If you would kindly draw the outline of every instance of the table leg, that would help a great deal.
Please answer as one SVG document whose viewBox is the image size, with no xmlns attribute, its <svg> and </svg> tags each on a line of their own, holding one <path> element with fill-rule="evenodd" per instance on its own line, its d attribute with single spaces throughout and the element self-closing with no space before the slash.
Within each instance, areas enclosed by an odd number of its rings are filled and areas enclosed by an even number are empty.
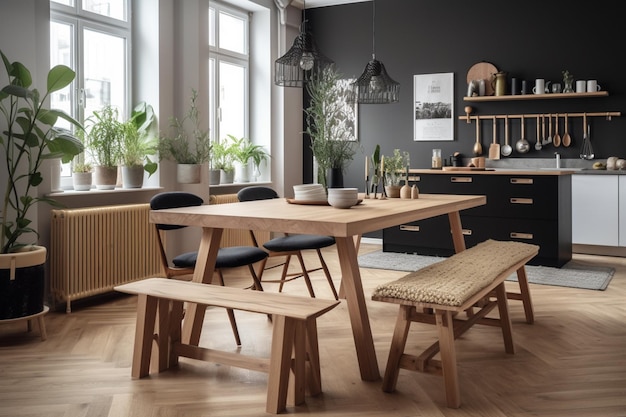
<svg viewBox="0 0 626 417">
<path fill-rule="evenodd" d="M 220 246 L 223 229 L 205 227 L 203 229 L 195 267 L 194 269 L 193 282 L 198 282 L 211 284 L 214 271 L 215 263 Z M 182 336 L 183 343 L 197 346 L 199 342 L 206 307 L 197 305 L 193 303 L 189 303 L 186 310 Z"/>
<path fill-rule="evenodd" d="M 457 211 L 448 213 L 449 220 L 455 252 L 457 253 L 461 252 L 466 249 L 465 242 L 462 230 L 460 215 L 461 214 Z"/>
<path fill-rule="evenodd" d="M 353 238 L 351 237 L 336 237 L 336 244 L 340 261 L 342 277 L 342 287 L 345 294 L 348 307 L 356 350 L 362 380 L 371 381 L 380 379 L 380 375 L 377 362 L 373 340 L 357 258 L 357 254 Z"/>
</svg>

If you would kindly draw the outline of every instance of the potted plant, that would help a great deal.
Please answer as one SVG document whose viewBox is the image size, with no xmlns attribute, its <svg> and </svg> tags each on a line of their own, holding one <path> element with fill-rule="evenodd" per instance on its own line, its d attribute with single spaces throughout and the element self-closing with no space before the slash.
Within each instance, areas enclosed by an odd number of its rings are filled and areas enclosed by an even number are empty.
<svg viewBox="0 0 626 417">
<path fill-rule="evenodd" d="M 62 111 L 47 109 L 44 104 L 52 93 L 68 86 L 75 77 L 74 71 L 63 65 L 56 66 L 48 72 L 46 89 L 43 95 L 32 85 L 31 73 L 21 62 L 12 62 L 0 51 L 8 82 L 0 91 L 0 146 L 5 161 L 2 168 L 2 179 L 6 178 L 2 205 L 0 214 L 0 319 L 11 319 L 33 315 L 44 311 L 44 299 L 46 248 L 37 244 L 38 232 L 32 226 L 31 210 L 39 203 L 46 203 L 55 206 L 60 206 L 55 200 L 34 195 L 36 187 L 42 183 L 45 173 L 42 169 L 43 160 L 59 158 L 66 163 L 83 150 L 83 144 L 71 131 L 53 126 L 61 118 L 82 129 L 78 122 Z"/>
<path fill-rule="evenodd" d="M 252 168 L 253 172 L 258 172 L 261 163 L 267 161 L 269 155 L 265 150 L 263 146 L 254 144 L 248 139 L 244 138 L 237 138 L 232 135 L 227 135 L 230 140 L 236 145 L 235 150 L 234 159 L 236 163 L 235 168 L 235 181 L 240 182 L 250 182 L 250 168 Z M 249 164 L 252 163 L 252 167 Z"/>
<path fill-rule="evenodd" d="M 220 142 L 213 143 L 212 148 L 212 159 L 213 167 L 220 170 L 220 184 L 233 183 L 234 181 L 235 159 L 237 152 L 237 142 L 228 137 Z"/>
<path fill-rule="evenodd" d="M 192 90 L 190 106 L 186 114 L 180 119 L 174 117 L 170 118 L 170 126 L 171 134 L 161 137 L 159 141 L 158 147 L 160 158 L 170 160 L 178 164 L 177 169 L 178 181 L 182 183 L 197 183 L 201 182 L 201 165 L 210 161 L 211 151 L 211 141 L 208 131 L 201 128 L 198 109 L 196 104 L 197 98 L 197 90 Z"/>
<path fill-rule="evenodd" d="M 75 162 L 72 167 L 73 175 L 72 174 L 73 187 L 75 191 L 90 191 L 92 184 L 92 173 L 93 169 L 91 164 L 82 162 Z"/>
<path fill-rule="evenodd" d="M 402 152 L 398 149 L 394 149 L 392 155 L 388 156 L 382 156 L 381 161 L 381 168 L 385 181 L 385 190 L 388 197 L 400 197 L 401 182 L 410 164 L 410 157 L 407 151 Z"/>
<path fill-rule="evenodd" d="M 88 152 L 95 166 L 94 173 L 94 183 L 97 189 L 106 190 L 110 190 L 115 188 L 117 183 L 117 170 L 121 155 L 122 140 L 124 136 L 124 124 L 119 119 L 119 114 L 118 109 L 108 104 L 98 111 L 94 111 L 92 115 L 86 120 L 86 129 L 87 133 L 85 143 Z"/>
<path fill-rule="evenodd" d="M 123 124 L 123 129 L 124 133 L 122 138 L 121 149 L 122 179 L 124 188 L 142 188 L 145 170 L 150 177 L 157 169 L 157 163 L 150 160 L 149 155 L 154 155 L 157 151 L 157 140 L 150 134 L 150 129 L 155 118 L 153 108 L 144 102 L 140 102 L 133 110 L 130 119 Z"/>
<path fill-rule="evenodd" d="M 326 187 L 343 187 L 343 173 L 354 157 L 358 146 L 355 140 L 354 130 L 347 122 L 349 115 L 345 105 L 345 97 L 341 94 L 338 82 L 341 77 L 332 65 L 323 70 L 320 75 L 311 79 L 307 84 L 307 89 L 310 99 L 309 107 L 305 111 L 307 122 L 306 133 L 311 137 L 311 149 L 318 166 L 318 181 Z"/>
</svg>

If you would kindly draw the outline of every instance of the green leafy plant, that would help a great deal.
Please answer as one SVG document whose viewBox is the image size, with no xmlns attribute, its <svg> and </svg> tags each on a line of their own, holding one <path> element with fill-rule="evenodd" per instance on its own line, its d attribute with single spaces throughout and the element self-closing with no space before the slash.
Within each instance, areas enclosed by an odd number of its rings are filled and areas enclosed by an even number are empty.
<svg viewBox="0 0 626 417">
<path fill-rule="evenodd" d="M 213 168 L 222 170 L 226 172 L 230 172 L 234 171 L 234 164 L 238 151 L 238 146 L 237 139 L 232 136 L 230 136 L 225 139 L 212 145 L 212 158 Z"/>
<path fill-rule="evenodd" d="M 84 149 L 81 141 L 70 130 L 54 127 L 60 117 L 79 129 L 83 129 L 80 123 L 60 110 L 47 109 L 43 104 L 53 92 L 60 90 L 71 84 L 76 72 L 61 64 L 48 71 L 46 91 L 42 97 L 36 88 L 31 88 L 32 80 L 30 71 L 20 62 L 11 63 L 2 51 L 0 52 L 9 83 L 0 90 L 0 112 L 3 117 L 0 121 L 0 147 L 2 147 L 5 160 L 2 177 L 6 176 L 5 192 L 1 209 L 0 253 L 12 253 L 37 242 L 27 243 L 18 242 L 21 236 L 29 234 L 39 235 L 37 231 L 30 226 L 32 221 L 28 216 L 31 208 L 41 202 L 57 207 L 62 206 L 53 199 L 33 196 L 33 191 L 43 180 L 41 165 L 45 159 L 60 158 L 65 163 L 69 162 Z"/>
<path fill-rule="evenodd" d="M 151 134 L 151 128 L 155 119 L 153 108 L 144 102 L 140 102 L 133 110 L 129 119 L 123 125 L 124 134 L 122 138 L 121 161 L 122 165 L 129 167 L 136 166 L 142 166 L 149 176 L 156 172 L 158 165 L 148 157 L 157 153 L 158 142 L 155 136 Z"/>
<path fill-rule="evenodd" d="M 210 162 L 212 146 L 208 130 L 201 129 L 198 109 L 196 104 L 198 95 L 196 90 L 192 90 L 192 92 L 189 109 L 182 119 L 174 117 L 170 118 L 170 125 L 171 135 L 161 136 L 158 147 L 160 159 L 167 159 L 180 164 L 199 164 Z"/>
<path fill-rule="evenodd" d="M 93 113 L 86 121 L 86 128 L 87 134 L 85 140 L 85 146 L 95 165 L 106 167 L 115 167 L 121 162 L 121 147 L 125 132 L 124 125 L 119 119 L 119 113 L 117 109 L 111 105 L 106 105 L 101 109 Z"/>
<path fill-rule="evenodd" d="M 75 173 L 81 173 L 92 172 L 93 168 L 91 164 L 90 163 L 78 162 L 74 162 L 72 166 L 72 171 Z"/>
<path fill-rule="evenodd" d="M 237 138 L 232 135 L 227 135 L 231 142 L 236 145 L 234 156 L 235 161 L 245 165 L 252 159 L 255 168 L 258 168 L 262 162 L 266 162 L 270 156 L 265 150 L 263 146 L 254 144 L 248 139 L 244 138 Z"/>
<path fill-rule="evenodd" d="M 337 82 L 342 78 L 333 66 L 329 66 L 322 71 L 319 76 L 313 77 L 307 85 L 307 89 L 310 99 L 309 107 L 305 111 L 307 123 L 306 133 L 311 137 L 311 149 L 318 165 L 318 176 L 322 184 L 326 185 L 326 169 L 337 168 L 345 170 L 352 160 L 358 149 L 358 144 L 355 140 L 354 129 L 348 123 L 349 117 L 348 110 L 345 105 L 345 98 L 341 93 Z"/>
<path fill-rule="evenodd" d="M 407 151 L 402 152 L 398 149 L 394 149 L 393 154 L 389 156 L 384 156 L 384 161 L 385 179 L 387 185 L 400 185 L 407 168 L 410 164 L 410 155 Z"/>
</svg>

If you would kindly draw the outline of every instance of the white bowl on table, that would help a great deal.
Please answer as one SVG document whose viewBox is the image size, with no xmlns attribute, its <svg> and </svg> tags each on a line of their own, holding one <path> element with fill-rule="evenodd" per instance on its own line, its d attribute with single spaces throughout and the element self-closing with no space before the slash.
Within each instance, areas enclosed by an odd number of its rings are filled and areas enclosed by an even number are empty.
<svg viewBox="0 0 626 417">
<path fill-rule="evenodd" d="M 350 208 L 358 203 L 358 188 L 328 188 L 328 203 L 332 206 L 336 208 Z"/>
</svg>

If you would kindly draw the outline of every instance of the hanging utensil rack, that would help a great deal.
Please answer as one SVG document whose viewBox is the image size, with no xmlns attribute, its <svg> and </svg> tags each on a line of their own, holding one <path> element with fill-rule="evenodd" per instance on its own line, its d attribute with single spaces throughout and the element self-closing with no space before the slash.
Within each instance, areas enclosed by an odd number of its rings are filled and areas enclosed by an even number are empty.
<svg viewBox="0 0 626 417">
<path fill-rule="evenodd" d="M 466 120 L 467 123 L 470 123 L 474 120 L 494 119 L 514 118 L 535 118 L 538 116 L 546 116 L 550 115 L 554 118 L 555 113 L 545 113 L 523 114 L 495 115 L 480 115 L 470 116 L 468 112 L 463 116 L 458 116 L 458 120 Z M 579 113 L 557 113 L 556 116 L 563 117 L 567 116 L 568 118 L 575 117 L 605 117 L 608 121 L 613 117 L 620 117 L 622 112 L 581 112 Z"/>
</svg>

